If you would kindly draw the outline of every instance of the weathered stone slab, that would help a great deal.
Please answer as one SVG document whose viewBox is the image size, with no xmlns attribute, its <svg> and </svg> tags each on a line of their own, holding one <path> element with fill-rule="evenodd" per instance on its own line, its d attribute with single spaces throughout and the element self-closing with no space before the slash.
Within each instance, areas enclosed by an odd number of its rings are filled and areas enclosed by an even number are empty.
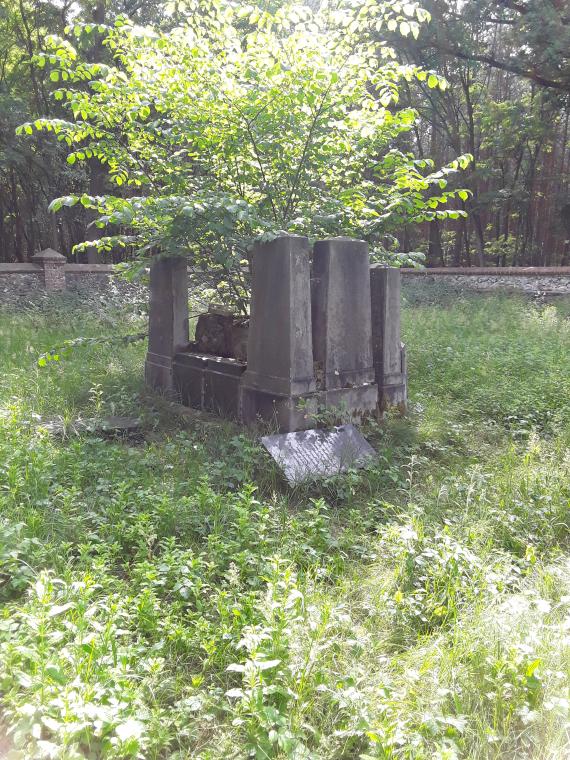
<svg viewBox="0 0 570 760">
<path fill-rule="evenodd" d="M 194 407 L 200 409 L 204 407 L 204 387 L 205 383 L 204 379 L 209 356 L 203 354 L 193 353 L 177 353 L 174 357 L 172 365 L 173 369 L 173 377 L 174 387 L 177 392 L 182 403 L 190 407 Z"/>
<path fill-rule="evenodd" d="M 284 235 L 270 242 L 255 246 L 252 257 L 252 295 L 247 354 L 247 368 L 242 381 L 242 420 L 250 425 L 260 418 L 275 424 L 284 432 L 308 427 L 304 413 L 298 411 L 298 401 L 315 392 L 316 388 L 313 371 L 310 282 L 309 244 L 306 236 Z"/>
<path fill-rule="evenodd" d="M 234 419 L 239 419 L 241 410 L 241 380 L 246 365 L 233 359 L 217 357 L 208 357 L 207 366 L 204 376 L 204 409 Z"/>
<path fill-rule="evenodd" d="M 134 418 L 115 416 L 108 416 L 110 417 L 77 419 L 66 424 L 63 420 L 54 420 L 43 422 L 40 425 L 54 435 L 79 435 L 84 433 L 101 434 L 112 436 L 121 435 L 134 435 L 140 433 L 142 422 L 140 418 Z"/>
<path fill-rule="evenodd" d="M 286 478 L 291 485 L 297 485 L 305 480 L 328 477 L 339 474 L 352 467 L 363 467 L 377 455 L 359 431 L 352 425 L 344 425 L 328 430 L 317 429 L 262 437 L 262 443 L 284 473 Z"/>
</svg>

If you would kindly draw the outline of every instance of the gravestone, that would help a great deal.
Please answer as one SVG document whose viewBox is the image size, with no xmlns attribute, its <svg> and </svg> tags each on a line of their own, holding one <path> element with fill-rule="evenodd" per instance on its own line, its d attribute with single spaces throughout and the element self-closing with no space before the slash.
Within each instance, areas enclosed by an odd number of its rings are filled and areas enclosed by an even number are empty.
<svg viewBox="0 0 570 760">
<path fill-rule="evenodd" d="M 312 302 L 314 359 L 322 366 L 325 389 L 349 387 L 375 381 L 372 357 L 370 286 L 368 246 L 366 242 L 343 237 L 316 241 L 313 254 L 313 275 L 314 281 Z"/>
<path fill-rule="evenodd" d="M 150 297 L 148 349 L 145 366 L 145 380 L 150 387 L 170 393 L 174 392 L 173 375 L 173 359 L 175 354 L 188 345 L 188 299 L 187 266 L 186 258 L 182 256 L 153 258 L 150 269 Z"/>
<path fill-rule="evenodd" d="M 156 257 L 151 264 L 151 292 L 149 342 L 145 371 L 148 385 L 176 395 L 184 403 L 250 424 L 260 419 L 284 433 L 310 428 L 323 410 L 353 421 L 395 405 L 404 411 L 406 400 L 406 375 L 405 352 L 400 340 L 400 271 L 384 267 L 369 267 L 367 245 L 363 241 L 335 238 L 316 242 L 314 250 L 313 275 L 311 279 L 308 238 L 296 235 L 284 235 L 255 247 L 251 260 L 252 295 L 249 328 L 245 317 L 239 319 L 219 306 L 200 318 L 195 343 L 188 342 L 187 271 L 185 257 Z"/>
<path fill-rule="evenodd" d="M 405 413 L 407 401 L 407 372 L 405 348 L 401 342 L 400 313 L 400 291 L 401 275 L 398 269 L 381 265 L 371 265 L 370 270 L 371 304 L 372 310 L 372 336 L 373 358 L 378 388 L 378 410 L 381 413 L 392 406 Z"/>
<path fill-rule="evenodd" d="M 376 453 L 356 428 L 352 425 L 344 425 L 329 430 L 315 429 L 278 435 L 266 436 L 261 439 L 263 445 L 283 471 L 290 485 L 297 485 L 306 480 L 329 477 L 340 474 L 351 468 L 362 467 L 374 459 Z"/>
<path fill-rule="evenodd" d="M 247 368 L 242 380 L 242 415 L 245 422 L 253 422 L 259 417 L 268 420 L 274 420 L 281 430 L 288 431 L 308 426 L 307 419 L 299 409 L 299 399 L 316 390 L 313 367 L 310 284 L 309 244 L 306 236 L 284 235 L 268 243 L 257 245 L 252 253 L 252 292 L 247 357 Z"/>
</svg>

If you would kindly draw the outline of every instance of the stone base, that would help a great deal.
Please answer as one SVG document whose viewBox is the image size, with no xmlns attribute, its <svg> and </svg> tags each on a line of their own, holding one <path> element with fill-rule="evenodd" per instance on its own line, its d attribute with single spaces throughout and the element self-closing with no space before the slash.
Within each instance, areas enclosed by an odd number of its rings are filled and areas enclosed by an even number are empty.
<svg viewBox="0 0 570 760">
<path fill-rule="evenodd" d="M 338 409 L 339 414 L 348 416 L 355 421 L 360 420 L 367 415 L 375 412 L 378 404 L 378 389 L 376 383 L 372 382 L 364 385 L 323 391 L 318 394 L 318 406 L 327 410 Z"/>
<path fill-rule="evenodd" d="M 267 422 L 281 432 L 290 432 L 309 429 L 315 426 L 314 417 L 318 407 L 317 394 L 309 394 L 302 396 L 283 396 L 248 387 L 242 387 L 242 421 L 247 424 L 254 424 L 261 420 Z"/>
<path fill-rule="evenodd" d="M 260 419 L 270 423 L 281 432 L 290 432 L 315 428 L 318 424 L 319 413 L 337 411 L 340 417 L 349 417 L 354 421 L 360 420 L 367 415 L 375 412 L 378 401 L 378 391 L 375 382 L 361 386 L 323 391 L 297 396 L 279 396 L 252 388 L 242 388 L 242 420 L 247 424 L 253 424 Z"/>
<path fill-rule="evenodd" d="M 378 389 L 378 412 L 379 416 L 383 415 L 388 409 L 395 408 L 402 414 L 407 413 L 407 367 L 406 350 L 405 345 L 401 345 L 401 372 L 396 374 L 386 375 L 382 378 L 382 382 Z"/>
<path fill-rule="evenodd" d="M 405 382 L 397 385 L 383 387 L 379 395 L 378 412 L 381 415 L 390 409 L 395 409 L 402 415 L 406 414 L 407 410 L 407 392 Z"/>
<path fill-rule="evenodd" d="M 244 363 L 231 359 L 195 353 L 177 353 L 173 361 L 173 382 L 183 404 L 195 408 L 215 413 L 233 419 L 241 419 L 241 379 L 246 367 Z"/>
<path fill-rule="evenodd" d="M 163 389 L 169 380 L 173 391 L 184 405 L 250 424 L 263 421 L 282 433 L 315 428 L 319 413 L 325 410 L 338 410 L 339 417 L 349 417 L 355 421 L 376 410 L 378 399 L 378 390 L 375 383 L 366 383 L 358 386 L 291 395 L 279 394 L 247 385 L 246 363 L 235 360 L 192 352 L 181 352 L 176 354 L 169 367 L 164 357 L 148 354 L 146 369 L 148 384 Z"/>
<path fill-rule="evenodd" d="M 151 388 L 156 391 L 162 391 L 170 395 L 174 395 L 173 374 L 173 364 L 170 357 L 150 352 L 146 354 L 145 369 L 145 383 Z"/>
</svg>

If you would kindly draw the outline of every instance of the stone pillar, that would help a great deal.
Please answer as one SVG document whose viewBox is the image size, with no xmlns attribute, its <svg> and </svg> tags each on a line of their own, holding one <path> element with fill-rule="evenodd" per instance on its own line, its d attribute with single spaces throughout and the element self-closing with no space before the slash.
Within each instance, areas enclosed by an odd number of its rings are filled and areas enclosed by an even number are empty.
<svg viewBox="0 0 570 760">
<path fill-rule="evenodd" d="M 378 411 L 381 413 L 390 407 L 397 407 L 404 413 L 407 405 L 407 374 L 405 348 L 401 342 L 400 323 L 400 285 L 401 275 L 398 269 L 381 265 L 372 265 L 370 269 L 373 359 L 378 387 Z"/>
<path fill-rule="evenodd" d="M 252 290 L 247 369 L 243 376 L 242 415 L 245 422 L 253 422 L 258 417 L 275 422 L 282 431 L 289 431 L 305 426 L 310 423 L 303 424 L 304 414 L 297 409 L 300 398 L 315 391 L 312 344 L 309 249 L 308 239 L 302 236 L 284 235 L 270 242 L 256 246 L 252 256 Z"/>
<path fill-rule="evenodd" d="M 366 242 L 350 238 L 338 237 L 315 242 L 313 254 L 313 289 L 312 318 L 314 359 L 322 376 L 323 390 L 329 390 L 362 386 L 376 381 L 372 355 L 372 335 L 369 263 L 368 246 Z"/>
<path fill-rule="evenodd" d="M 188 345 L 188 300 L 187 261 L 183 255 L 173 257 L 154 257 L 150 269 L 150 300 L 148 349 L 145 366 L 145 380 L 150 387 L 168 392 L 174 391 L 172 365 L 173 355 Z"/>
<path fill-rule="evenodd" d="M 44 283 L 47 291 L 58 291 L 65 290 L 66 286 L 65 271 L 65 266 L 67 262 L 66 257 L 51 248 L 47 248 L 32 257 L 32 262 L 40 265 L 43 269 Z"/>
</svg>

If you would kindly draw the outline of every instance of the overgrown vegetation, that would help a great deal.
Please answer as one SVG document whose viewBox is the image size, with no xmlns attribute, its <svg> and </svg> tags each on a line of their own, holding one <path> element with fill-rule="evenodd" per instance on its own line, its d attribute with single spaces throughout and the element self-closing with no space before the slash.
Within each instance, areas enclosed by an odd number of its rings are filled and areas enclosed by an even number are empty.
<svg viewBox="0 0 570 760">
<path fill-rule="evenodd" d="M 287 232 L 319 237 L 345 233 L 369 241 L 373 256 L 405 262 L 411 258 L 395 255 L 393 234 L 405 224 L 467 216 L 459 205 L 468 199 L 469 192 L 457 187 L 456 172 L 469 166 L 472 155 L 455 156 L 436 170 L 432 160 L 402 147 L 418 122 L 414 108 L 398 106 L 403 86 L 415 80 L 444 91 L 448 83 L 431 70 L 399 63 L 397 49 L 376 38 L 383 27 L 416 37 L 430 15 L 416 3 L 323 4 L 317 9 L 286 2 L 272 10 L 214 0 L 201 0 L 190 8 L 184 25 L 166 33 L 138 26 L 122 15 L 111 25 L 75 24 L 62 36 L 49 37 L 33 63 L 50 71 L 50 81 L 60 83 L 52 96 L 61 103 L 66 118 L 41 117 L 18 127 L 18 134 L 49 132 L 68 147 L 67 164 L 98 164 L 108 176 L 109 190 L 81 194 L 72 187 L 49 205 L 52 211 L 79 206 L 91 210 L 95 232 L 74 251 L 111 251 L 119 246 L 133 248 L 142 262 L 155 253 L 188 256 L 194 268 L 193 278 L 247 314 L 247 281 L 243 269 L 253 242 Z M 98 59 L 84 56 L 85 39 L 100 40 Z"/>
<path fill-rule="evenodd" d="M 318 124 L 316 143 L 323 152 L 304 198 L 279 202 L 294 189 L 302 142 L 328 82 L 322 64 L 331 40 L 323 39 L 323 11 L 357 13 L 353 22 L 343 17 L 341 38 L 359 56 L 364 50 L 352 42 L 364 31 L 375 46 L 357 69 L 372 72 L 371 85 L 391 48 L 408 70 L 425 69 L 426 78 L 401 81 L 399 102 L 388 103 L 389 122 L 384 133 L 391 149 L 433 159 L 441 167 L 466 152 L 475 158 L 459 182 L 471 193 L 455 210 L 468 210 L 468 218 L 434 216 L 429 225 L 405 225 L 414 215 L 395 205 L 400 219 L 384 226 L 400 238 L 389 251 L 426 252 L 430 265 L 556 265 L 570 262 L 568 190 L 570 17 L 568 0 L 427 0 L 420 3 L 398 0 L 324 0 L 308 4 L 319 18 L 309 31 L 310 65 L 325 76 L 319 83 L 302 73 L 297 55 L 289 74 L 259 65 L 275 48 L 275 37 L 287 38 L 282 22 L 291 17 L 291 42 L 308 19 L 309 8 L 301 6 L 290 16 L 291 3 L 281 0 L 248 4 L 223 0 L 108 0 L 64 2 L 57 0 L 4 0 L 0 14 L 0 226 L 0 261 L 22 260 L 48 245 L 70 256 L 74 246 L 101 234 L 88 225 L 95 215 L 79 204 L 62 210 L 56 219 L 46 212 L 50 201 L 61 196 L 117 196 L 113 211 L 120 210 L 124 222 L 132 209 L 139 237 L 148 239 L 160 227 L 169 227 L 177 207 L 176 197 L 193 194 L 205 172 L 215 171 L 214 190 L 236 195 L 236 181 L 246 179 L 243 196 L 255 203 L 264 223 L 312 216 L 309 193 L 323 193 L 322 217 L 353 208 L 341 221 L 353 223 L 361 210 L 352 203 L 338 203 L 346 179 L 345 152 L 351 144 L 353 172 L 347 187 L 362 186 L 360 163 L 365 144 L 372 145 L 371 133 L 355 141 L 353 128 L 345 141 Z M 187 66 L 192 43 L 182 30 L 197 26 L 207 31 L 210 11 L 222 17 L 212 36 L 220 42 L 206 67 L 202 58 Z M 243 48 L 238 58 L 246 64 L 237 85 L 229 52 L 227 78 L 220 88 L 219 57 L 238 36 L 243 44 L 254 31 L 263 37 L 258 56 Z M 32 126 L 38 119 L 73 124 L 73 151 Z M 366 194 L 386 198 L 393 172 L 371 171 L 377 151 L 366 162 Z M 136 195 L 172 195 L 164 208 L 136 203 L 129 209 L 133 179 L 145 182 Z M 246 226 L 233 212 L 226 214 L 206 196 L 217 223 L 235 225 L 240 236 Z M 343 71 L 339 77 L 350 94 L 346 104 L 357 102 L 360 85 Z M 187 228 L 215 230 L 193 210 Z M 418 117 L 412 131 L 393 129 L 408 119 L 413 108 Z M 369 94 L 384 106 L 387 90 L 370 86 Z M 195 73 L 205 73 L 206 86 L 197 99 Z M 118 33 L 114 25 L 124 15 L 135 25 Z M 261 159 L 269 179 L 259 182 L 257 158 Z M 16 128 L 25 122 L 34 135 L 16 136 Z M 129 256 L 129 249 L 113 249 L 115 262 Z M 216 96 L 234 91 L 233 108 Z M 302 105 L 297 99 L 302 78 L 308 98 Z M 451 84 L 444 90 L 433 86 L 440 74 Z M 268 93 L 274 105 L 256 114 Z M 210 153 L 222 131 L 224 149 Z M 125 61 L 117 60 L 115 42 L 125 51 Z M 129 223 L 108 232 L 130 234 Z M 215 95 L 202 107 L 208 85 Z M 252 86 L 251 99 L 243 98 L 243 88 Z M 204 134 L 202 120 L 210 124 L 213 132 Z M 250 209 L 244 221 L 258 223 Z M 334 220 L 322 218 L 316 222 L 331 227 Z M 269 208 L 268 194 L 274 197 L 275 209 Z M 120 184 L 108 180 L 107 168 Z M 106 97 L 102 114 L 96 107 Z M 277 16 L 272 28 L 268 12 Z M 164 63 L 163 78 L 155 76 Z M 76 81 L 80 69 L 86 80 Z M 143 25 L 154 31 L 143 35 Z M 331 171 L 339 185 L 330 182 Z"/>
<path fill-rule="evenodd" d="M 37 355 L 73 336 L 67 314 L 55 305 L 48 329 L 40 315 L 2 315 L 0 397 L 0 684 L 4 719 L 17 757 L 26 758 L 462 758 L 559 758 L 568 753 L 570 574 L 568 562 L 570 339 L 567 303 L 543 306 L 512 298 L 440 296 L 438 305 L 409 289 L 404 325 L 410 356 L 411 416 L 366 430 L 379 454 L 374 466 L 311 489 L 286 490 L 255 441 L 230 424 L 183 426 L 142 389 L 142 345 L 81 345 L 64 364 L 37 368 Z M 51 437 L 39 420 L 143 411 L 145 438 L 124 441 L 86 436 Z M 85 314 L 80 328 L 87 337 L 116 331 L 116 327 Z M 134 332 L 139 327 L 117 314 L 123 332 Z"/>
</svg>

